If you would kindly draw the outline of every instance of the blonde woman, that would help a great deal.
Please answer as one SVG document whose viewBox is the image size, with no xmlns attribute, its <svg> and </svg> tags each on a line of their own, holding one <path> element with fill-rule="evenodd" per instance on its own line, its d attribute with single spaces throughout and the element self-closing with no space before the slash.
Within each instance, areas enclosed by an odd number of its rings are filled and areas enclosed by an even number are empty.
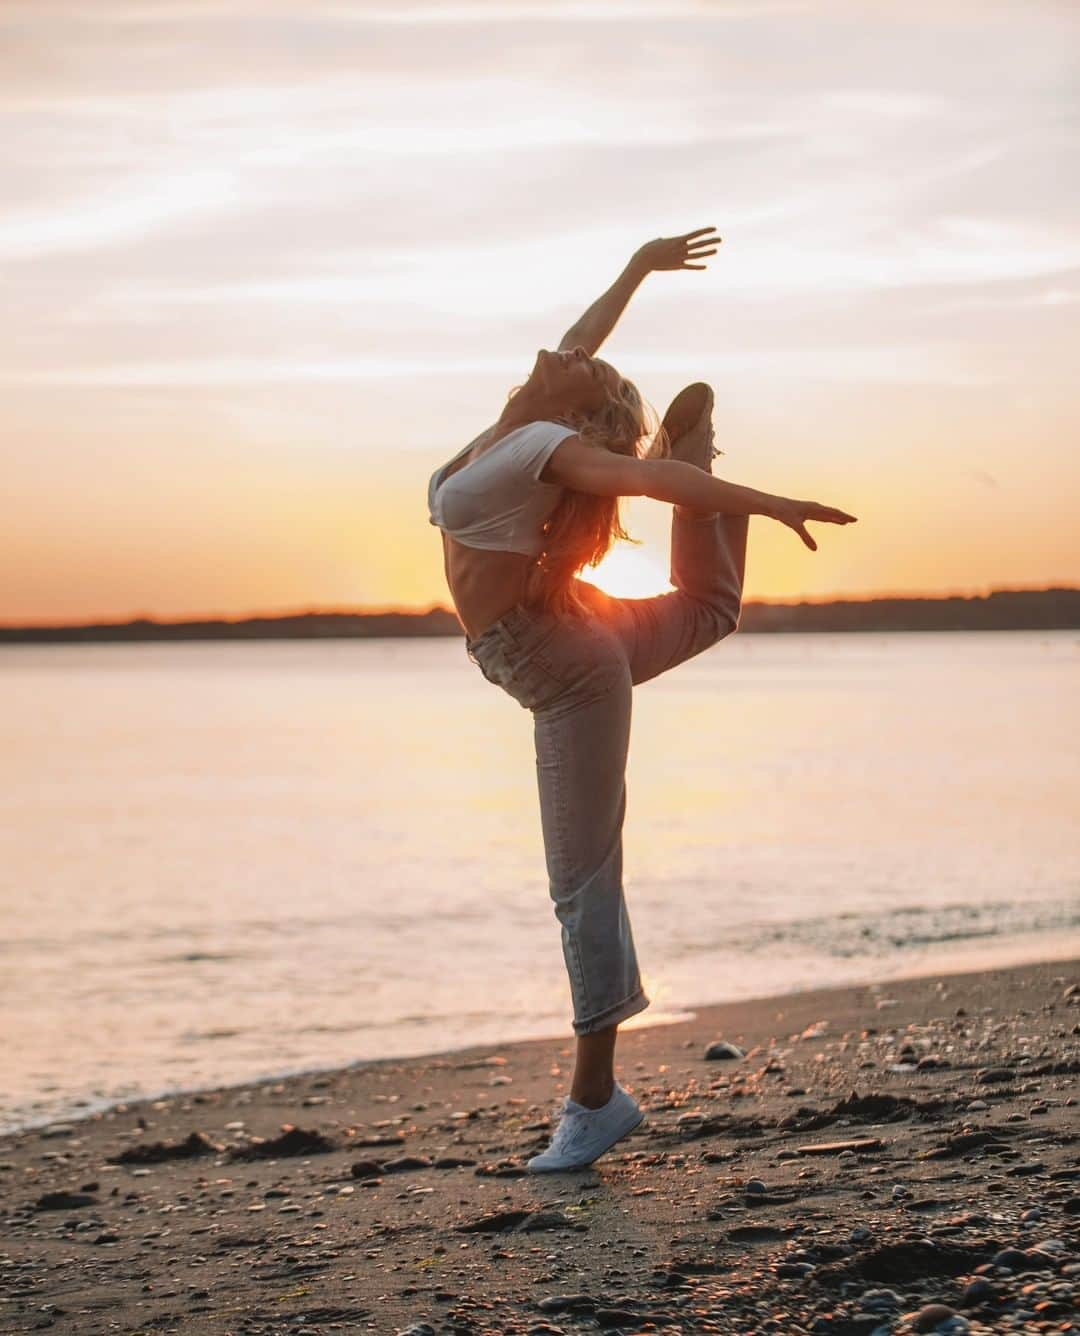
<svg viewBox="0 0 1080 1336">
<path fill-rule="evenodd" d="M 617 1025 L 651 1004 L 642 987 L 622 881 L 622 840 L 633 688 L 713 646 L 736 629 L 740 613 L 749 515 L 760 514 L 792 528 L 813 551 L 807 521 L 846 524 L 856 518 L 833 507 L 764 493 L 713 477 L 712 390 L 705 384 L 691 384 L 676 397 L 658 430 L 651 430 L 646 407 L 636 387 L 596 353 L 645 276 L 656 270 L 703 269 L 721 240 L 710 227 L 641 246 L 618 279 L 566 334 L 556 351 L 541 350 L 525 383 L 511 392 L 499 419 L 431 476 L 428 494 L 430 522 L 442 530 L 446 580 L 466 636 L 466 652 L 484 676 L 532 714 L 542 830 L 550 889 L 570 985 L 576 1046 L 575 1070 L 550 1146 L 527 1162 L 530 1171 L 570 1170 L 589 1164 L 642 1121 L 644 1112 L 614 1075 Z M 619 520 L 619 497 L 647 496 L 673 505 L 670 576 L 674 590 L 648 598 L 614 598 L 575 578 L 585 566 L 595 566 L 617 538 L 628 538 Z"/>
</svg>

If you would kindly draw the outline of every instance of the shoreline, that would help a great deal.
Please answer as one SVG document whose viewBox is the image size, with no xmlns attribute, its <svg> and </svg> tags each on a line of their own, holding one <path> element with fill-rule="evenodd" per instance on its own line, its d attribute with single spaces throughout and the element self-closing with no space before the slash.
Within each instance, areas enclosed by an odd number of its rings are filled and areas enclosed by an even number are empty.
<svg viewBox="0 0 1080 1336">
<path fill-rule="evenodd" d="M 1080 1059 L 1080 958 L 791 992 L 697 1008 L 692 1018 L 623 1029 L 617 1054 L 618 1075 L 646 1110 L 646 1122 L 585 1170 L 529 1175 L 523 1161 L 548 1142 L 557 1099 L 569 1089 L 572 1036 L 488 1044 L 135 1101 L 64 1123 L 0 1136 L 0 1179 L 10 1283 L 0 1298 L 0 1330 L 256 1332 L 336 1330 L 499 1333 L 676 1332 L 874 1333 L 934 1330 L 926 1305 L 940 1302 L 951 1332 L 1080 1331 L 1080 1203 L 1076 1154 Z M 717 1039 L 738 1045 L 743 1056 L 725 1062 L 704 1056 Z"/>
<path fill-rule="evenodd" d="M 496 1047 L 541 1041 L 564 1042 L 570 1039 L 569 1026 L 565 1032 L 470 1042 L 443 1048 L 356 1059 L 348 1063 L 334 1062 L 274 1069 L 259 1074 L 216 1082 L 198 1082 L 189 1086 L 162 1086 L 142 1093 L 95 1099 L 79 1096 L 86 1103 L 68 1111 L 63 1110 L 22 1121 L 13 1126 L 0 1125 L 0 1139 L 60 1123 L 77 1124 L 115 1110 L 159 1101 L 241 1089 L 256 1089 L 269 1083 L 298 1078 L 323 1076 L 367 1066 L 397 1062 L 418 1062 L 450 1057 L 481 1047 Z M 1019 950 L 1016 942 L 1001 943 L 997 951 L 983 939 L 973 939 L 968 951 L 951 942 L 939 961 L 923 959 L 911 962 L 897 974 L 866 970 L 883 984 L 947 975 L 953 976 L 1038 964 L 1069 963 L 1080 958 L 1080 933 L 1062 943 L 1059 934 L 1037 934 Z M 645 1010 L 620 1029 L 620 1036 L 639 1029 L 685 1023 L 712 1009 L 732 1005 L 762 1003 L 819 991 L 799 985 L 788 991 L 735 996 L 703 1003 L 689 1003 L 675 1010 Z M 828 984 L 828 992 L 868 986 L 870 979 L 852 978 Z"/>
</svg>

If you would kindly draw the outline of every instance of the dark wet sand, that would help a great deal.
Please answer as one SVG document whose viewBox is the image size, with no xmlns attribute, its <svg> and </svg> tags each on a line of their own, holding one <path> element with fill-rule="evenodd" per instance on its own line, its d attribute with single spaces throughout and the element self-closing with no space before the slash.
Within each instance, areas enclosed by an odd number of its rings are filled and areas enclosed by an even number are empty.
<svg viewBox="0 0 1080 1336">
<path fill-rule="evenodd" d="M 646 1122 L 585 1171 L 527 1175 L 523 1162 L 546 1144 L 558 1099 L 570 1089 L 571 1040 L 533 1040 L 129 1104 L 86 1119 L 0 1138 L 0 1331 L 244 1333 L 693 1333 L 1080 1332 L 1080 1118 L 1080 962 L 1069 961 L 827 990 L 704 1008 L 689 1022 L 624 1031 L 619 1044 L 619 1076 L 646 1109 Z M 743 1058 L 706 1061 L 707 1046 L 721 1038 L 741 1047 Z"/>
</svg>

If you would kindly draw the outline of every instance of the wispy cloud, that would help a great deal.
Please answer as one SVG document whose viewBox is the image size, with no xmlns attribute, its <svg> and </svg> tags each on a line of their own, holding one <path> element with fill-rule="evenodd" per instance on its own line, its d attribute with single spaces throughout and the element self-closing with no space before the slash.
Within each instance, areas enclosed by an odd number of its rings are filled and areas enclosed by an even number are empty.
<svg viewBox="0 0 1080 1336">
<path fill-rule="evenodd" d="M 0 368 L 0 381 L 44 386 L 129 387 L 238 386 L 291 383 L 342 383 L 463 376 L 478 377 L 499 374 L 511 378 L 523 373 L 522 356 L 507 354 L 502 356 L 402 358 L 359 357 L 319 360 L 252 358 L 197 360 L 175 363 L 141 362 L 93 367 L 68 366 L 10 378 Z M 870 382 L 975 386 L 986 383 L 987 374 L 974 367 L 964 372 L 953 363 L 943 372 L 940 347 L 924 342 L 918 345 L 872 348 L 856 345 L 830 345 L 813 348 L 772 347 L 743 352 L 711 353 L 709 362 L 719 376 L 750 375 L 776 379 L 850 382 L 853 377 Z M 631 354 L 635 373 L 679 372 L 700 353 L 689 347 L 661 352 L 639 351 Z"/>
<path fill-rule="evenodd" d="M 438 4 L 403 4 L 395 8 L 381 3 L 345 5 L 331 4 L 326 7 L 327 14 L 341 20 L 357 23 L 378 23 L 409 26 L 490 23 L 505 25 L 537 22 L 561 24 L 594 21 L 624 22 L 632 20 L 668 23 L 688 18 L 720 20 L 730 18 L 766 20 L 777 15 L 805 11 L 813 0 L 748 0 L 744 3 L 724 3 L 720 0 L 508 0 L 489 0 L 485 3 L 455 3 L 448 0 Z"/>
<path fill-rule="evenodd" d="M 239 194 L 233 176 L 225 170 L 207 170 L 140 180 L 128 193 L 109 195 L 38 215 L 10 216 L 0 221 L 0 259 L 14 259 L 103 246 L 117 246 L 155 231 L 162 225 L 185 217 L 219 210 L 238 202 Z"/>
</svg>

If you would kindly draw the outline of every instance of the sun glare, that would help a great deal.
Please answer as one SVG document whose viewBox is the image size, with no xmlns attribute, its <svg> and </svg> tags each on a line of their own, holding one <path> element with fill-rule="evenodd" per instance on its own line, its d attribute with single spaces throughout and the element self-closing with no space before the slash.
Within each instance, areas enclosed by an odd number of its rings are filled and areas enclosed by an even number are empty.
<svg viewBox="0 0 1080 1336">
<path fill-rule="evenodd" d="M 610 595 L 617 597 L 645 597 L 669 591 L 672 587 L 659 562 L 638 548 L 617 542 L 597 567 L 591 570 L 587 568 L 579 577 Z"/>
</svg>

